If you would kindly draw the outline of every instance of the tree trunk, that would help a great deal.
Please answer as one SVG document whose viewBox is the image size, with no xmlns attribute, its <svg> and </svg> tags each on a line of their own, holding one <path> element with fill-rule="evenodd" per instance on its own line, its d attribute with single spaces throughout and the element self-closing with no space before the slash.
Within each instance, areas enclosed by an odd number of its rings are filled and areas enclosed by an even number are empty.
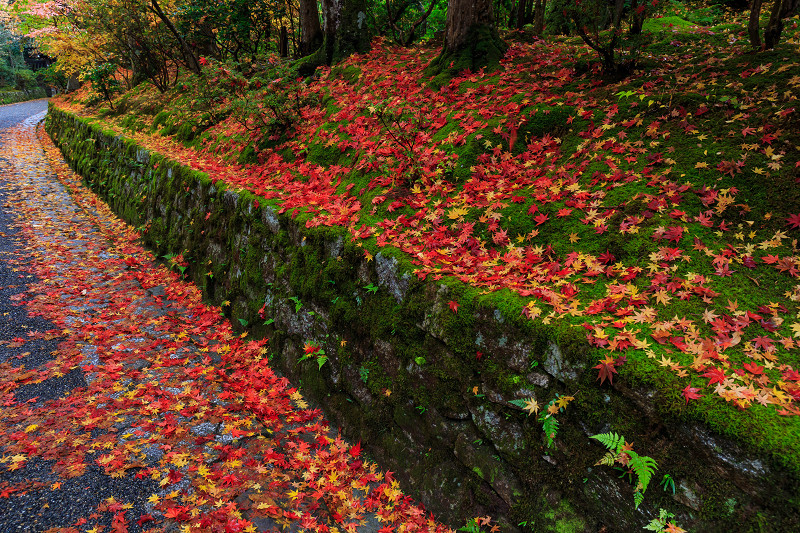
<svg viewBox="0 0 800 533">
<path fill-rule="evenodd" d="M 449 0 L 445 30 L 443 49 L 439 57 L 433 60 L 426 71 L 427 75 L 437 76 L 434 85 L 446 82 L 447 79 L 465 70 L 476 71 L 483 67 L 492 67 L 497 65 L 507 49 L 507 45 L 500 38 L 495 23 L 495 19 L 491 0 Z"/>
<path fill-rule="evenodd" d="M 632 12 L 632 23 L 630 29 L 630 35 L 640 35 L 642 32 L 643 24 L 646 17 L 646 7 L 643 1 L 641 6 L 639 6 L 640 0 L 631 0 L 630 9 Z"/>
<path fill-rule="evenodd" d="M 364 52 L 369 49 L 371 34 L 367 25 L 366 0 L 322 0 L 322 10 L 324 25 L 322 46 L 314 54 L 298 64 L 298 73 L 302 75 L 311 75 L 317 67 L 325 64 L 329 65 L 338 62 L 352 54 Z"/>
<path fill-rule="evenodd" d="M 279 48 L 279 53 L 281 57 L 288 57 L 289 43 L 288 31 L 285 25 L 281 25 Z"/>
<path fill-rule="evenodd" d="M 751 0 L 750 7 L 750 12 L 748 24 L 748 32 L 751 45 L 754 49 L 760 49 L 762 45 L 760 34 L 760 28 L 759 26 L 761 9 L 763 0 Z"/>
<path fill-rule="evenodd" d="M 783 29 L 783 19 L 788 17 L 796 11 L 799 0 L 775 0 L 771 15 L 764 32 L 764 44 L 766 49 L 773 49 L 779 43 L 781 34 Z"/>
<path fill-rule="evenodd" d="M 322 0 L 323 15 L 325 22 L 323 46 L 325 53 L 325 63 L 330 65 L 341 60 L 354 53 L 361 53 L 368 49 L 371 36 L 366 23 L 366 11 L 365 0 Z"/>
<path fill-rule="evenodd" d="M 511 10 L 513 21 L 510 22 L 509 26 L 512 27 L 511 22 L 516 22 L 513 26 L 518 29 L 522 29 L 525 24 L 525 15 L 527 8 L 527 0 L 519 0 L 517 6 L 516 10 Z"/>
<path fill-rule="evenodd" d="M 615 30 L 620 27 L 624 11 L 625 4 L 625 0 L 615 0 L 615 4 L 613 16 L 612 24 Z"/>
<path fill-rule="evenodd" d="M 183 52 L 186 64 L 194 73 L 199 74 L 201 73 L 200 65 L 197 57 L 169 19 L 163 11 L 157 0 L 151 0 L 151 7 L 153 11 L 164 23 L 179 43 Z"/>
<path fill-rule="evenodd" d="M 299 14 L 301 35 L 299 55 L 301 57 L 307 56 L 314 52 L 321 46 L 323 39 L 323 33 L 320 23 L 316 0 L 300 0 Z"/>
<path fill-rule="evenodd" d="M 543 33 L 544 25 L 544 18 L 547 4 L 547 0 L 536 0 L 534 10 L 534 34 L 540 37 Z"/>
<path fill-rule="evenodd" d="M 479 28 L 487 28 L 491 32 L 496 33 L 495 23 L 492 4 L 491 0 L 450 0 L 448 5 L 445 32 L 444 48 L 449 51 L 455 51 L 468 45 L 471 32 Z"/>
</svg>

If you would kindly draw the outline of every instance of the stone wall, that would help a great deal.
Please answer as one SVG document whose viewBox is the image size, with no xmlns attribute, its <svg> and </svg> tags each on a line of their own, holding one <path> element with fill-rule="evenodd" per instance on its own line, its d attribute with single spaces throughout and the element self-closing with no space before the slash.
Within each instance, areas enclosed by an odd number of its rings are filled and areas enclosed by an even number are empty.
<svg viewBox="0 0 800 533">
<path fill-rule="evenodd" d="M 233 323 L 270 338 L 274 366 L 300 386 L 353 441 L 361 441 L 368 454 L 396 475 L 405 489 L 440 519 L 457 528 L 474 516 L 491 515 L 507 531 L 638 531 L 663 508 L 675 513 L 679 523 L 696 531 L 798 531 L 798 477 L 767 455 L 748 450 L 685 415 L 681 402 L 647 381 L 639 382 L 629 375 L 601 386 L 592 367 L 600 357 L 590 350 L 580 331 L 538 324 L 521 317 L 518 302 L 504 292 L 486 295 L 451 279 L 421 280 L 409 273 L 408 262 L 398 251 L 382 249 L 370 260 L 341 228 L 306 229 L 303 216 L 281 215 L 271 202 L 242 191 L 233 191 L 201 174 L 144 150 L 85 119 L 80 119 L 51 107 L 46 129 L 72 165 L 124 220 L 141 229 L 144 241 L 159 255 L 182 253 L 191 264 L 185 273 L 202 288 L 209 301 L 223 307 Z M 639 453 L 655 458 L 660 466 L 638 511 L 633 506 L 633 483 L 612 468 L 594 465 L 605 449 L 587 436 L 612 430 L 625 436 Z M 544 405 L 558 394 L 576 398 L 557 418 L 561 427 L 549 448 L 540 423 L 512 401 L 534 397 Z M 675 494 L 657 485 L 666 472 L 675 480 Z M 325 353 L 303 359 L 306 343 L 320 347 Z M 450 308 L 451 300 L 461 304 L 456 313 Z"/>
</svg>

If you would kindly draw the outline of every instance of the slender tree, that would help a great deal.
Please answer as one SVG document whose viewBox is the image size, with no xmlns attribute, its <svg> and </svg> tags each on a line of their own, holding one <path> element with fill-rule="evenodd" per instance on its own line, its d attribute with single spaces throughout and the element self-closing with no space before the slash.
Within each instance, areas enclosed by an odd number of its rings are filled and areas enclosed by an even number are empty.
<svg viewBox="0 0 800 533">
<path fill-rule="evenodd" d="M 764 44 L 766 49 L 773 49 L 779 43 L 781 34 L 783 30 L 783 19 L 787 18 L 796 12 L 798 7 L 798 0 L 776 0 L 771 13 L 770 18 L 764 32 Z"/>
<path fill-rule="evenodd" d="M 760 34 L 760 17 L 763 0 L 751 0 L 750 7 L 750 11 L 748 25 L 748 33 L 751 45 L 753 48 L 760 49 L 762 45 Z"/>
<path fill-rule="evenodd" d="M 537 35 L 542 35 L 544 28 L 544 20 L 546 9 L 547 4 L 547 0 L 536 0 L 534 8 L 534 33 Z"/>
<path fill-rule="evenodd" d="M 760 17 L 763 5 L 763 0 L 751 0 L 750 5 L 750 12 L 748 24 L 748 34 L 751 44 L 754 49 L 773 49 L 780 41 L 780 37 L 783 30 L 783 19 L 787 18 L 797 11 L 799 0 L 775 0 L 770 13 L 770 17 L 764 30 L 764 38 L 762 43 L 760 32 Z"/>
<path fill-rule="evenodd" d="M 151 0 L 150 8 L 165 25 L 175 38 L 180 45 L 185 65 L 198 75 L 201 71 L 199 62 L 196 55 L 183 38 L 174 25 L 164 12 L 157 0 Z"/>
</svg>

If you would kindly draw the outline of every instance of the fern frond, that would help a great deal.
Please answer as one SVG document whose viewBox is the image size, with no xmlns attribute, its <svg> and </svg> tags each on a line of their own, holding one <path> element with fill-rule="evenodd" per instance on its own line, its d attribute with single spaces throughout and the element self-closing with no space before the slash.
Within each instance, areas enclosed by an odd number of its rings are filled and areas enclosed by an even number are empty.
<svg viewBox="0 0 800 533">
<path fill-rule="evenodd" d="M 631 458 L 628 467 L 633 470 L 637 476 L 639 484 L 641 485 L 641 493 L 644 493 L 657 467 L 656 461 L 652 458 L 648 456 L 641 456 L 631 450 L 627 450 L 626 452 Z"/>
<path fill-rule="evenodd" d="M 548 448 L 552 446 L 555 437 L 558 431 L 559 425 L 558 421 L 552 416 L 547 416 L 543 421 L 543 429 L 545 433 L 547 440 L 547 446 Z"/>
<path fill-rule="evenodd" d="M 595 463 L 596 467 L 598 465 L 614 466 L 617 456 L 612 452 L 607 452 L 604 456 Z"/>
<path fill-rule="evenodd" d="M 639 491 L 634 492 L 634 498 L 635 508 L 636 510 L 640 506 L 644 499 L 643 493 Z"/>
<path fill-rule="evenodd" d="M 618 455 L 625 442 L 624 437 L 612 432 L 609 433 L 604 433 L 591 436 L 590 438 L 597 440 L 605 446 L 609 450 Z"/>
</svg>

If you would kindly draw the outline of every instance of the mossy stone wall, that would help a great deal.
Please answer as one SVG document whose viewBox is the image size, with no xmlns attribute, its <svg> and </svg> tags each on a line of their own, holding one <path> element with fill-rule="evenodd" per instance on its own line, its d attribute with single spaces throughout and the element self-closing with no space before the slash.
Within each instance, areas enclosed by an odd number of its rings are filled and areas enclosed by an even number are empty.
<svg viewBox="0 0 800 533">
<path fill-rule="evenodd" d="M 233 323 L 270 338 L 274 366 L 300 386 L 353 441 L 360 441 L 383 468 L 395 471 L 404 488 L 439 518 L 457 528 L 474 516 L 491 515 L 505 531 L 638 531 L 663 508 L 675 513 L 679 523 L 696 531 L 800 531 L 797 473 L 784 472 L 772 462 L 688 420 L 660 393 L 618 380 L 600 387 L 591 368 L 598 359 L 578 332 L 540 325 L 512 316 L 497 303 L 503 296 L 484 297 L 458 282 L 447 279 L 423 281 L 405 271 L 392 250 L 383 250 L 370 260 L 341 228 L 307 229 L 299 216 L 281 215 L 270 202 L 243 191 L 233 191 L 201 174 L 148 151 L 85 120 L 51 107 L 45 127 L 69 162 L 124 220 L 142 229 L 143 240 L 159 255 L 182 253 L 191 264 L 185 273 L 202 288 L 210 303 L 231 302 L 223 308 Z M 605 449 L 587 436 L 612 430 L 624 434 L 639 453 L 655 458 L 660 466 L 639 510 L 633 507 L 633 485 L 612 468 L 594 465 Z M 534 396 L 544 405 L 558 393 L 577 397 L 559 417 L 560 429 L 552 447 L 547 447 L 541 425 L 510 401 Z M 326 360 L 301 359 L 307 341 L 325 350 Z M 664 472 L 675 480 L 675 494 L 657 486 Z M 451 300 L 461 304 L 456 313 L 450 308 Z"/>
</svg>

